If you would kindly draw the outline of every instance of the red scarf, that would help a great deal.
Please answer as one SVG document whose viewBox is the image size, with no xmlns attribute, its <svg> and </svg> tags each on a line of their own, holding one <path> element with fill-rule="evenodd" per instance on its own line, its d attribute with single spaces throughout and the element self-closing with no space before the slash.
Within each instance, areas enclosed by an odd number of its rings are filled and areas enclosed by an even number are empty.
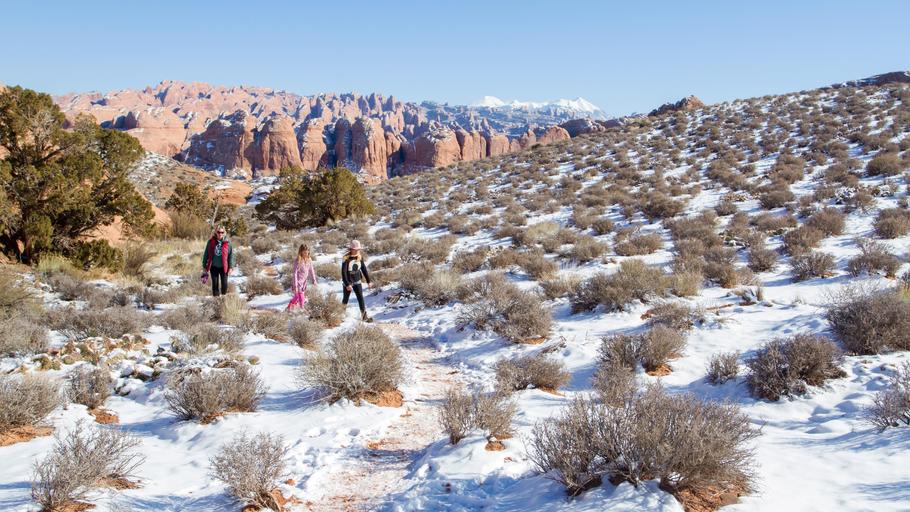
<svg viewBox="0 0 910 512">
<path fill-rule="evenodd" d="M 215 249 L 215 245 L 217 241 L 215 238 L 211 238 L 208 243 L 208 250 L 207 252 L 208 256 L 206 264 L 206 270 L 210 271 L 213 261 Z M 229 270 L 228 262 L 229 242 L 226 240 L 222 240 L 222 248 L 221 253 L 222 263 L 222 267 L 225 271 Z"/>
</svg>

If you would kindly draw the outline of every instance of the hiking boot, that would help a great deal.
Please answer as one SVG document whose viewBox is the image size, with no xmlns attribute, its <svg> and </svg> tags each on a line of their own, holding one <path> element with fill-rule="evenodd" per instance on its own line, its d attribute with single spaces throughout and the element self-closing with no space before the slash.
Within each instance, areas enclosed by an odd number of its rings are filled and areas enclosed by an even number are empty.
<svg viewBox="0 0 910 512">
<path fill-rule="evenodd" d="M 365 311 L 363 312 L 362 313 L 362 321 L 370 323 L 374 321 L 373 320 L 372 318 L 368 316 L 368 315 Z"/>
</svg>

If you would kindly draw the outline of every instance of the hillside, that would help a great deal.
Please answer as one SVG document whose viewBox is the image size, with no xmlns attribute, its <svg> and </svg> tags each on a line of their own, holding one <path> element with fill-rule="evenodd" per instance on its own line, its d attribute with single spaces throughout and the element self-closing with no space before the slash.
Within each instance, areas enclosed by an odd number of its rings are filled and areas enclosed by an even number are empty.
<svg viewBox="0 0 910 512">
<path fill-rule="evenodd" d="M 13 346 L 0 320 L 0 371 L 62 378 L 96 367 L 109 376 L 111 395 L 102 406 L 136 437 L 145 462 L 133 472 L 137 488 L 94 490 L 85 497 L 100 510 L 241 510 L 225 485 L 208 474 L 212 459 L 241 432 L 281 434 L 287 456 L 275 490 L 287 510 L 715 510 L 907 510 L 910 473 L 906 460 L 910 429 L 898 419 L 880 429 L 883 397 L 906 416 L 910 403 L 899 401 L 910 385 L 910 302 L 908 181 L 910 165 L 910 85 L 889 83 L 829 88 L 667 110 L 581 131 L 573 139 L 390 179 L 367 189 L 379 212 L 372 217 L 294 233 L 254 224 L 249 236 L 235 239 L 237 270 L 230 278 L 237 292 L 212 301 L 197 275 L 203 241 L 149 241 L 149 258 L 126 275 L 87 275 L 61 265 L 4 271 L 40 297 L 39 310 L 15 325 L 18 332 L 47 331 L 47 340 Z M 0 447 L 0 501 L 8 511 L 35 510 L 28 491 L 32 462 L 50 452 L 54 439 L 45 435 Z M 359 379 L 314 379 L 314 367 L 360 340 L 370 348 L 358 355 L 392 384 L 336 400 L 331 390 Z M 364 244 L 373 285 L 365 298 L 373 325 L 338 307 L 342 250 L 354 237 Z M 284 313 L 296 247 L 305 242 L 314 254 L 320 294 L 310 295 L 307 313 Z M 174 405 L 186 383 L 232 382 L 231 400 L 195 416 Z M 79 421 L 93 423 L 99 411 L 74 404 L 51 408 L 43 424 L 64 432 Z M 263 393 L 253 405 L 235 399 L 258 385 Z M 450 412 L 447 432 L 438 421 L 441 412 Z"/>
</svg>

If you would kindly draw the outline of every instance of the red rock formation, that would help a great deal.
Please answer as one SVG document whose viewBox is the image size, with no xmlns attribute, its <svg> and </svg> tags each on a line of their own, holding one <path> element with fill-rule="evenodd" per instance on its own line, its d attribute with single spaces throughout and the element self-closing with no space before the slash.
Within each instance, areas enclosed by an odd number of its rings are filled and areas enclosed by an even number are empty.
<svg viewBox="0 0 910 512">
<path fill-rule="evenodd" d="M 548 144 L 563 140 L 570 140 L 570 135 L 564 128 L 557 126 L 535 129 L 536 143 L 541 144 Z"/>
<path fill-rule="evenodd" d="M 469 132 L 461 129 L 455 131 L 456 138 L 460 148 L 460 160 L 475 160 L 487 157 L 487 141 L 481 133 L 474 131 Z"/>
<path fill-rule="evenodd" d="M 487 141 L 487 152 L 486 156 L 491 157 L 509 153 L 511 150 L 511 146 L 509 138 L 506 135 L 498 133 L 485 133 L 484 136 Z"/>
<path fill-rule="evenodd" d="M 150 151 L 173 157 L 179 153 L 186 140 L 188 133 L 181 118 L 166 109 L 160 108 L 150 108 L 139 112 L 130 111 L 123 119 L 121 128 L 137 138 L 144 148 Z"/>
<path fill-rule="evenodd" d="M 321 166 L 327 165 L 328 161 L 328 150 L 324 138 L 325 122 L 320 118 L 316 118 L 305 122 L 298 131 L 298 146 L 300 153 L 301 167 L 306 170 L 314 170 Z"/>
<path fill-rule="evenodd" d="M 389 157 L 389 150 L 384 131 L 379 121 L 365 117 L 359 117 L 351 127 L 350 140 L 350 158 L 355 169 L 359 169 L 366 173 L 369 182 L 375 183 L 381 181 L 387 177 L 387 169 Z"/>
<path fill-rule="evenodd" d="M 705 105 L 700 99 L 693 95 L 691 95 L 682 99 L 675 103 L 667 103 L 649 112 L 648 116 L 654 116 L 675 111 L 688 111 L 704 107 Z"/>
<path fill-rule="evenodd" d="M 283 115 L 278 115 L 268 118 L 259 133 L 258 145 L 259 149 L 259 157 L 256 168 L 262 169 L 264 175 L 275 174 L 282 169 L 292 167 L 302 167 L 301 157 L 294 128 L 293 121 L 290 117 Z"/>
</svg>

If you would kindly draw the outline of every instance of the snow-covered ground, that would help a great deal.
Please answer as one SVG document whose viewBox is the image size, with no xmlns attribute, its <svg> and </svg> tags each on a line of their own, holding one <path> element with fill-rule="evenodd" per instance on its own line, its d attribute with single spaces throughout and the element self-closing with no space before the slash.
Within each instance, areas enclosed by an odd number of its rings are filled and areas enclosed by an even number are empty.
<svg viewBox="0 0 910 512">
<path fill-rule="evenodd" d="M 816 333 L 833 338 L 825 319 L 826 303 L 847 283 L 862 281 L 872 286 L 894 286 L 894 281 L 878 276 L 852 277 L 846 270 L 847 260 L 860 252 L 853 239 L 871 236 L 875 213 L 907 197 L 905 183 L 899 192 L 876 197 L 873 209 L 849 213 L 843 234 L 826 238 L 818 249 L 833 255 L 838 265 L 834 276 L 794 282 L 784 257 L 774 271 L 759 273 L 765 300 L 746 305 L 732 290 L 710 285 L 694 298 L 674 299 L 705 308 L 708 319 L 688 333 L 684 354 L 670 363 L 673 372 L 660 378 L 638 370 L 638 383 L 661 382 L 667 390 L 737 403 L 762 434 L 754 440 L 756 467 L 755 491 L 723 509 L 735 511 L 791 510 L 910 510 L 910 427 L 879 431 L 865 419 L 864 411 L 900 362 L 910 361 L 910 352 L 845 357 L 841 367 L 847 374 L 799 396 L 772 402 L 751 397 L 742 375 L 717 387 L 705 381 L 706 363 L 713 353 L 739 351 L 743 362 L 769 339 L 800 333 Z M 654 305 L 638 303 L 624 312 L 606 313 L 601 309 L 573 315 L 567 298 L 546 301 L 555 321 L 551 334 L 539 345 L 512 344 L 494 333 L 459 328 L 455 318 L 463 305 L 455 301 L 440 307 L 426 307 L 411 298 L 388 302 L 397 288 L 395 284 L 367 296 L 367 306 L 378 324 L 407 330 L 429 340 L 434 363 L 451 369 L 453 382 L 483 390 L 493 390 L 496 361 L 524 353 L 545 352 L 565 365 L 572 378 L 558 395 L 534 389 L 516 392 L 515 436 L 505 441 L 504 451 L 486 451 L 487 440 L 477 432 L 453 446 L 441 429 L 429 433 L 424 447 L 411 453 L 400 481 L 393 482 L 386 494 L 356 503 L 363 508 L 383 510 L 485 510 L 506 511 L 683 510 L 681 503 L 651 480 L 637 487 L 607 482 L 571 500 L 559 484 L 534 472 L 524 448 L 534 423 L 547 420 L 575 397 L 589 395 L 601 336 L 643 331 L 643 314 Z M 140 437 L 146 461 L 139 470 L 140 488 L 92 495 L 97 510 L 188 511 L 236 510 L 240 508 L 208 474 L 208 461 L 222 444 L 241 431 L 280 433 L 290 445 L 288 475 L 281 492 L 301 500 L 291 510 L 344 510 L 347 505 L 324 502 L 349 485 L 352 498 L 385 470 L 381 464 L 349 481 L 338 481 L 354 460 L 369 461 L 370 443 L 385 439 L 400 421 L 405 410 L 343 401 L 331 405 L 318 401 L 294 376 L 306 350 L 254 334 L 246 334 L 243 354 L 260 358 L 257 367 L 269 390 L 258 412 L 228 414 L 209 425 L 176 421 L 166 410 L 163 379 L 119 381 L 130 393 L 111 397 L 104 406 L 119 416 L 120 426 Z M 38 510 L 29 497 L 30 465 L 50 449 L 51 436 L 0 448 L 0 509 L 14 511 Z M 434 403 L 426 395 L 429 385 L 419 363 L 408 359 L 406 373 L 412 376 L 402 387 L 406 405 L 425 415 L 434 414 Z M 559 261 L 561 273 L 589 276 L 599 271 L 614 271 L 626 258 L 610 252 L 605 260 L 579 265 Z M 509 245 L 509 240 L 495 239 L 491 229 L 459 237 L 451 253 L 483 247 Z M 659 223 L 647 224 L 639 216 L 633 221 L 664 237 L 664 248 L 641 259 L 668 269 L 673 257 L 668 233 Z M 72 405 L 51 415 L 50 424 L 63 431 L 79 420 L 92 421 L 84 406 Z M 726 189 L 706 187 L 689 200 L 685 216 L 715 206 Z M 149 353 L 169 348 L 173 331 L 155 325 L 145 332 Z M 791 187 L 797 197 L 811 195 L 825 166 L 808 165 L 806 176 Z M 290 295 L 259 296 L 249 302 L 250 308 L 282 310 Z M 532 212 L 529 224 L 550 220 L 569 227 L 571 210 L 564 207 L 549 215 Z M 344 324 L 323 334 L 322 341 L 359 323 L 352 304 Z M 533 290 L 538 284 L 518 269 L 507 276 L 524 289 Z M 739 210 L 753 215 L 761 210 L 755 198 L 744 197 L 735 203 Z M 906 254 L 910 236 L 883 241 L 898 255 Z M 417 228 L 410 236 L 439 237 L 446 230 Z M 275 252 L 261 259 L 280 273 L 283 263 Z M 885 177 L 862 177 L 861 184 L 876 188 L 885 185 Z M 340 293 L 340 282 L 320 279 L 322 290 Z M 340 253 L 320 254 L 316 262 L 338 264 Z M 851 144 L 849 152 L 864 164 L 872 157 Z M 565 162 L 558 167 L 561 176 L 585 171 Z M 14 370 L 23 360 L 7 358 L 0 365 L 2 371 Z M 759 174 L 771 167 L 775 156 L 757 160 Z M 627 223 L 616 208 L 603 212 L 621 225 Z M 697 111 L 686 115 L 693 124 L 708 115 Z M 508 176 L 490 191 L 509 190 Z M 768 247 L 779 248 L 781 236 L 771 236 Z M 728 110 L 745 109 L 739 103 L 721 105 Z M 465 213 L 478 203 L 465 203 L 459 209 Z M 682 174 L 684 167 L 667 171 L 666 176 Z M 369 228 L 372 233 L 388 225 L 382 222 Z M 46 372 L 54 376 L 67 372 L 67 368 Z M 789 95 L 787 101 L 800 102 L 800 95 Z M 878 102 L 885 91 L 869 99 Z M 630 151 L 629 159 L 644 158 Z M 501 208 L 488 215 L 503 216 Z"/>
</svg>

